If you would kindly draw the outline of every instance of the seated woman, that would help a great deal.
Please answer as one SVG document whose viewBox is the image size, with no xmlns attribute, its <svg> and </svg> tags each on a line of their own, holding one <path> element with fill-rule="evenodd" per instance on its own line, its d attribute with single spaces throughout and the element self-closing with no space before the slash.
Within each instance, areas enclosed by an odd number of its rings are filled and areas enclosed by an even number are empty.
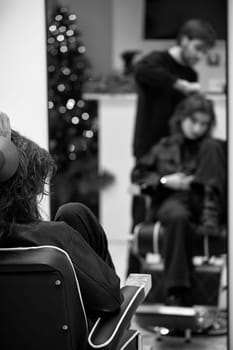
<svg viewBox="0 0 233 350">
<path fill-rule="evenodd" d="M 0 180 L 0 247 L 23 247 L 30 246 L 53 245 L 63 249 L 68 253 L 74 265 L 79 282 L 88 318 L 92 321 L 101 314 L 107 314 L 120 308 L 122 300 L 120 289 L 120 280 L 116 273 L 111 257 L 108 250 L 108 245 L 105 233 L 92 212 L 85 206 L 79 203 L 72 203 L 66 204 L 59 208 L 53 221 L 42 221 L 38 207 L 38 203 L 45 191 L 44 187 L 48 180 L 54 175 L 56 168 L 54 161 L 49 153 L 32 141 L 10 128 L 9 118 L 4 113 L 0 113 L 0 135 L 9 140 L 16 146 L 18 157 L 18 166 L 16 172 L 8 179 Z"/>
<path fill-rule="evenodd" d="M 142 190 L 152 195 L 151 221 L 160 221 L 164 227 L 164 235 L 162 255 L 164 261 L 167 304 L 184 305 L 192 304 L 191 288 L 192 278 L 192 260 L 195 235 L 203 231 L 212 235 L 218 235 L 220 231 L 220 226 L 224 219 L 226 204 L 225 188 L 226 184 L 226 156 L 222 142 L 211 137 L 211 132 L 215 122 L 215 115 L 212 102 L 199 93 L 188 95 L 179 105 L 170 121 L 171 135 L 163 139 L 138 161 L 132 172 L 132 182 L 140 185 Z"/>
</svg>

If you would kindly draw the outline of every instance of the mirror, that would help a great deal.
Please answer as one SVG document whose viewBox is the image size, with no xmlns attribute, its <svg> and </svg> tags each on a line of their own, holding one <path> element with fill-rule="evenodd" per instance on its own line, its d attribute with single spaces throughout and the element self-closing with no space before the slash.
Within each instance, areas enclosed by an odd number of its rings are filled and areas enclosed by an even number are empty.
<svg viewBox="0 0 233 350">
<path fill-rule="evenodd" d="M 171 46 L 174 40 L 165 33 L 165 39 L 149 37 L 145 39 L 143 32 L 146 9 L 146 4 L 152 6 L 152 1 L 133 0 L 125 2 L 103 0 L 94 3 L 89 0 L 69 1 L 60 1 L 47 1 L 47 20 L 49 53 L 48 60 L 49 108 L 50 138 L 50 150 L 54 153 L 66 154 L 67 161 L 63 159 L 60 176 L 53 192 L 58 193 L 55 188 L 59 188 L 59 198 L 51 197 L 55 207 L 60 203 L 75 198 L 85 202 L 94 209 L 109 236 L 110 242 L 123 242 L 123 247 L 127 247 L 126 238 L 131 230 L 131 202 L 129 174 L 134 164 L 132 153 L 132 142 L 137 98 L 130 74 L 126 79 L 125 72 L 127 67 L 126 51 L 137 58 L 155 49 L 164 50 Z M 221 36 L 208 60 L 198 66 L 202 88 L 214 102 L 217 118 L 217 126 L 214 132 L 214 136 L 227 141 L 227 94 L 226 63 L 227 43 L 221 30 Z M 81 75 L 83 80 L 89 76 L 92 78 L 82 95 L 78 82 Z M 69 50 L 78 50 L 78 58 L 76 62 L 69 60 Z M 221 294 L 222 309 L 227 309 L 227 295 L 226 291 Z M 70 16 L 64 25 L 61 15 L 66 16 L 68 10 Z M 64 98 L 62 102 L 55 101 L 55 91 L 57 96 Z M 161 5 L 165 7 L 164 1 L 157 1 L 156 6 Z M 69 91 L 73 85 L 75 90 L 69 96 Z M 64 135 L 68 137 L 65 150 Z M 64 36 L 72 47 L 65 44 Z M 228 283 L 222 280 L 222 286 Z M 226 338 L 219 340 L 226 343 Z M 216 7 L 221 3 L 216 1 Z M 54 21 L 58 23 L 55 29 Z M 198 1 L 200 7 L 203 2 Z"/>
</svg>

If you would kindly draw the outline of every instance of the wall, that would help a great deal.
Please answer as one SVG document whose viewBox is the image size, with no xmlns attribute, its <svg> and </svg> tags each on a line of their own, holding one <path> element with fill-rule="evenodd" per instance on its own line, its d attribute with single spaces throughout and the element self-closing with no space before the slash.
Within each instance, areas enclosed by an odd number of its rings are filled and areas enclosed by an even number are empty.
<svg viewBox="0 0 233 350">
<path fill-rule="evenodd" d="M 86 47 L 87 53 L 93 66 L 93 71 L 97 74 L 101 73 L 106 74 L 111 70 L 112 58 L 111 59 L 112 45 L 112 1 L 106 0 L 56 0 L 47 0 L 47 8 L 51 8 L 55 4 L 59 4 L 70 7 L 68 8 L 77 14 L 79 29 L 81 33 L 83 43 Z"/>
<path fill-rule="evenodd" d="M 174 44 L 174 41 L 164 40 L 143 40 L 144 0 L 112 0 L 113 4 L 113 40 L 112 63 L 113 67 L 119 70 L 122 70 L 122 61 L 120 57 L 121 53 L 126 50 L 141 50 L 141 54 L 145 54 L 153 50 L 162 50 L 167 48 Z M 204 90 L 210 90 L 217 85 L 219 79 L 220 80 L 225 79 L 225 45 L 224 41 L 218 41 L 217 46 L 214 51 L 220 55 L 220 66 L 216 67 L 212 67 L 208 66 L 204 63 L 200 64 L 197 68 L 200 74 L 200 80 Z"/>
<path fill-rule="evenodd" d="M 86 0 L 59 0 L 64 4 L 69 4 L 71 10 L 76 12 L 80 21 L 80 29 L 83 35 L 83 41 L 86 46 L 88 55 L 93 65 L 93 71 L 96 73 L 108 73 L 113 70 L 122 71 L 123 65 L 121 54 L 126 50 L 140 50 L 141 54 L 145 54 L 154 49 L 161 50 L 166 49 L 175 43 L 174 41 L 164 40 L 143 40 L 143 28 L 144 0 L 101 0 L 96 1 Z M 225 82 L 225 66 L 226 62 L 225 53 L 226 48 L 224 41 L 218 41 L 215 51 L 220 55 L 220 65 L 216 67 L 210 67 L 204 63 L 200 64 L 197 68 L 200 74 L 200 80 L 204 90 L 213 90 L 218 83 Z"/>
<path fill-rule="evenodd" d="M 0 5 L 0 42 L 1 46 L 0 65 L 0 94 L 1 98 L 0 109 L 4 111 L 10 116 L 12 127 L 26 136 L 30 137 L 46 149 L 48 145 L 47 93 L 46 60 L 45 19 L 45 8 L 44 0 L 30 1 L 32 0 L 1 0 Z M 49 213 L 49 203 L 47 197 L 42 203 L 42 209 L 46 217 Z"/>
<path fill-rule="evenodd" d="M 82 34 L 82 38 L 87 50 L 87 53 L 93 66 L 93 72 L 97 74 L 101 73 L 106 74 L 114 70 L 122 71 L 123 67 L 123 62 L 121 58 L 122 51 L 130 50 L 140 50 L 141 54 L 145 54 L 154 49 L 159 50 L 166 49 L 175 43 L 174 41 L 164 40 L 143 40 L 144 0 L 98 0 L 94 1 L 90 0 L 47 0 L 48 8 L 57 3 L 67 6 L 77 14 L 79 22 L 79 28 Z M 215 50 L 220 56 L 220 66 L 216 67 L 211 67 L 203 63 L 196 67 L 200 73 L 200 80 L 204 90 L 213 90 L 218 83 L 225 79 L 225 43 L 219 40 Z"/>
</svg>

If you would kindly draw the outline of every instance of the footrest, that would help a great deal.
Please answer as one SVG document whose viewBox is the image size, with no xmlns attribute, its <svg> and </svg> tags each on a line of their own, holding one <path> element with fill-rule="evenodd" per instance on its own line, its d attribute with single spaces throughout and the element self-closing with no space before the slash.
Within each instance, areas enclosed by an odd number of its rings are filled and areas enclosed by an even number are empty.
<svg viewBox="0 0 233 350">
<path fill-rule="evenodd" d="M 217 306 L 219 298 L 219 293 L 221 281 L 221 275 L 223 268 L 223 263 L 218 265 L 210 264 L 205 264 L 194 266 L 192 277 L 192 301 L 194 305 L 200 305 Z M 162 305 L 165 303 L 166 297 L 165 279 L 164 272 L 164 267 L 162 262 L 153 262 L 151 258 L 151 262 L 144 261 L 142 268 L 142 273 L 149 274 L 152 276 L 152 287 L 147 297 L 146 302 L 151 305 L 158 304 Z"/>
<path fill-rule="evenodd" d="M 196 329 L 197 323 L 197 314 L 196 310 L 192 307 L 185 307 L 169 306 L 157 304 L 141 304 L 137 310 L 136 314 L 137 322 L 145 326 L 150 325 L 156 327 L 165 327 L 169 329 L 173 329 L 175 328 L 179 330 L 184 330 L 188 329 L 192 330 Z"/>
</svg>

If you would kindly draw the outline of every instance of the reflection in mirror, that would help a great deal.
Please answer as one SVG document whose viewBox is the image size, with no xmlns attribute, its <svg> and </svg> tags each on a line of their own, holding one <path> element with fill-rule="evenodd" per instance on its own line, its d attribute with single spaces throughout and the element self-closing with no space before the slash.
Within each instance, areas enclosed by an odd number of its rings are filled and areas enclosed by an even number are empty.
<svg viewBox="0 0 233 350">
<path fill-rule="evenodd" d="M 176 46 L 175 35 L 180 25 L 176 20 L 177 16 L 167 17 L 171 11 L 167 11 L 168 6 L 174 6 L 172 1 L 152 1 L 132 0 L 125 2 L 103 0 L 94 3 L 89 0 L 65 1 L 47 1 L 48 79 L 50 150 L 57 160 L 59 167 L 51 199 L 53 213 L 60 204 L 69 201 L 80 201 L 86 203 L 96 213 L 107 233 L 117 268 L 122 279 L 126 277 L 131 251 L 128 236 L 135 224 L 132 212 L 133 196 L 130 176 L 135 164 L 135 156 L 132 148 L 135 127 L 139 87 L 135 83 L 135 68 L 144 56 L 155 50 L 164 52 Z M 227 345 L 227 277 L 226 268 L 227 256 L 226 237 L 227 227 L 225 214 L 225 225 L 222 231 L 224 242 L 223 250 L 216 252 L 215 247 L 220 247 L 219 240 L 215 237 L 206 237 L 202 240 L 204 253 L 211 256 L 203 258 L 195 258 L 195 268 L 193 289 L 195 296 L 195 320 L 199 326 L 193 326 L 193 334 L 205 334 L 203 342 L 206 349 L 213 349 L 213 342 L 221 348 Z M 226 1 L 211 1 L 212 11 L 208 11 L 201 1 L 195 1 L 195 16 L 206 18 L 213 26 L 217 34 L 217 42 L 204 59 L 195 68 L 198 74 L 198 82 L 204 95 L 213 102 L 217 120 L 212 136 L 219 141 L 226 158 L 227 140 L 227 115 L 226 111 L 227 95 L 226 66 L 226 20 L 227 14 Z M 150 295 L 150 302 L 163 301 L 157 287 L 161 278 L 161 261 L 154 269 L 157 256 L 153 250 L 155 246 L 155 227 L 150 221 L 149 231 L 137 233 L 139 238 L 149 239 L 143 243 L 149 246 L 149 252 L 137 242 L 133 242 L 139 256 L 142 250 L 144 271 L 151 273 L 155 282 Z M 176 11 L 181 11 L 184 20 L 189 19 L 189 14 L 175 6 Z M 158 13 L 166 13 L 166 17 L 158 17 Z M 219 335 L 213 341 L 212 334 Z M 155 6 L 156 10 L 151 11 L 151 6 Z M 226 161 L 223 167 L 227 170 Z M 149 260 L 144 260 L 146 254 Z"/>
</svg>

